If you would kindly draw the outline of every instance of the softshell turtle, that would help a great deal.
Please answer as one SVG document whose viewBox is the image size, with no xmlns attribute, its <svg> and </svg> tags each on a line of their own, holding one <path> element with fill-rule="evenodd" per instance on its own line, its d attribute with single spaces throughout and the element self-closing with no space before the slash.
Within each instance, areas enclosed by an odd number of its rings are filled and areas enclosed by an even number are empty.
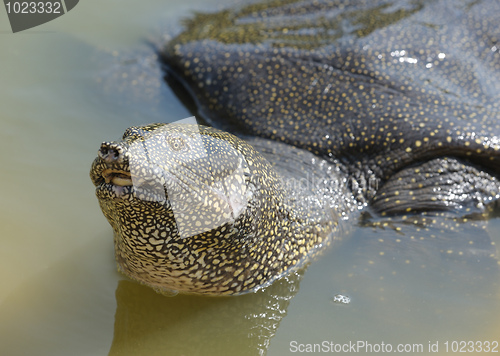
<svg viewBox="0 0 500 356">
<path fill-rule="evenodd" d="M 181 83 L 197 103 L 198 114 L 212 126 L 154 124 L 127 129 L 121 142 L 103 142 L 91 171 L 101 208 L 114 230 L 116 255 L 121 272 L 161 292 L 175 291 L 215 295 L 240 294 L 262 288 L 302 264 L 341 234 L 343 223 L 368 204 L 380 215 L 426 214 L 438 211 L 452 218 L 486 213 L 499 196 L 500 130 L 500 68 L 498 15 L 500 6 L 496 1 L 309 1 L 285 0 L 244 5 L 212 14 L 198 14 L 186 24 L 186 29 L 160 51 L 170 77 Z"/>
</svg>

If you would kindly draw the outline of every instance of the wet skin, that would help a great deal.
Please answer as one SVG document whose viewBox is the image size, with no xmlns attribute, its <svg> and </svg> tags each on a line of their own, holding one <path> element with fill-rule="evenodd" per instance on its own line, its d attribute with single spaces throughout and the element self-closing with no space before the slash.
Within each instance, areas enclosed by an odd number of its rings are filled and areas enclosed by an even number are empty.
<svg viewBox="0 0 500 356">
<path fill-rule="evenodd" d="M 359 208 L 369 205 L 381 216 L 442 216 L 453 221 L 487 216 L 499 195 L 500 127 L 500 57 L 497 45 L 500 34 L 495 17 L 500 7 L 495 1 L 471 2 L 398 2 L 348 2 L 280 1 L 237 7 L 212 14 L 199 14 L 186 23 L 186 30 L 165 46 L 161 55 L 170 76 L 182 84 L 196 101 L 198 112 L 208 123 L 240 137 L 213 129 L 191 127 L 188 136 L 181 127 L 156 125 L 128 129 L 122 142 L 105 142 L 91 172 L 103 210 L 115 231 L 115 243 L 120 269 L 127 275 L 158 290 L 206 294 L 238 294 L 262 288 L 303 263 L 319 249 L 336 238 L 339 222 L 354 217 Z M 144 201 L 135 189 L 130 178 L 131 145 L 153 138 L 158 146 L 170 138 L 186 147 L 185 155 L 195 157 L 193 134 L 202 136 L 206 147 L 223 147 L 208 150 L 207 170 L 217 179 L 233 177 L 235 161 L 223 157 L 241 156 L 238 168 L 248 172 L 241 177 L 241 189 L 252 192 L 244 208 L 221 226 L 184 239 L 167 191 L 163 200 Z M 193 164 L 182 167 L 194 173 L 193 184 L 206 184 L 206 172 Z M 164 150 L 153 151 L 144 161 L 146 171 L 154 159 L 165 154 Z M 293 189 L 285 183 L 290 180 L 310 182 L 305 189 Z M 195 210 L 186 213 L 196 225 L 204 216 Z M 209 200 L 207 206 L 215 209 L 215 200 Z M 319 179 L 324 185 L 311 184 Z"/>
</svg>

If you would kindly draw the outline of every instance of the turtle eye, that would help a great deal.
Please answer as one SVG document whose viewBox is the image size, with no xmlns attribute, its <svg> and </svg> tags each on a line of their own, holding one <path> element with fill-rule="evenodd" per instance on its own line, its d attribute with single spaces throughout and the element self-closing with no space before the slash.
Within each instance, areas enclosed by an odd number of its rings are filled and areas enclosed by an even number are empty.
<svg viewBox="0 0 500 356">
<path fill-rule="evenodd" d="M 169 135 L 166 140 L 171 149 L 176 152 L 184 150 L 187 146 L 185 140 L 182 136 L 176 135 Z"/>
</svg>

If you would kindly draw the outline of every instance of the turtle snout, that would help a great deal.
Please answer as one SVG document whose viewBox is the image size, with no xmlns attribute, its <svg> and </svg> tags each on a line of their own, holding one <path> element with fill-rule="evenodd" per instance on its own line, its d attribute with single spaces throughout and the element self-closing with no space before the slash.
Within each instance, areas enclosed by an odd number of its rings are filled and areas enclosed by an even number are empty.
<svg viewBox="0 0 500 356">
<path fill-rule="evenodd" d="M 103 142 L 101 145 L 100 149 L 98 151 L 98 156 L 105 162 L 109 164 L 116 163 L 120 163 L 123 159 L 123 148 L 118 145 L 117 143 L 109 142 Z"/>
</svg>

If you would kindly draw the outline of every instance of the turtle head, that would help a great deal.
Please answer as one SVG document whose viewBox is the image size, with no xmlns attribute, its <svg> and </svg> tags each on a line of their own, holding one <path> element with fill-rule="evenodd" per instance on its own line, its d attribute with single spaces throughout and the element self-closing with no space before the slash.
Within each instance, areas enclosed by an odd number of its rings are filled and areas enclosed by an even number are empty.
<svg viewBox="0 0 500 356">
<path fill-rule="evenodd" d="M 280 182 L 269 163 L 247 143 L 233 135 L 211 128 L 196 125 L 178 124 L 152 124 L 127 129 L 121 142 L 103 142 L 92 166 L 91 176 L 102 211 L 113 228 L 115 236 L 115 254 L 120 270 L 128 276 L 161 292 L 176 291 L 205 294 L 237 294 L 259 288 L 282 274 L 287 264 L 282 243 L 275 239 L 281 236 L 270 231 L 283 229 L 288 219 L 279 219 L 283 212 Z"/>
</svg>

